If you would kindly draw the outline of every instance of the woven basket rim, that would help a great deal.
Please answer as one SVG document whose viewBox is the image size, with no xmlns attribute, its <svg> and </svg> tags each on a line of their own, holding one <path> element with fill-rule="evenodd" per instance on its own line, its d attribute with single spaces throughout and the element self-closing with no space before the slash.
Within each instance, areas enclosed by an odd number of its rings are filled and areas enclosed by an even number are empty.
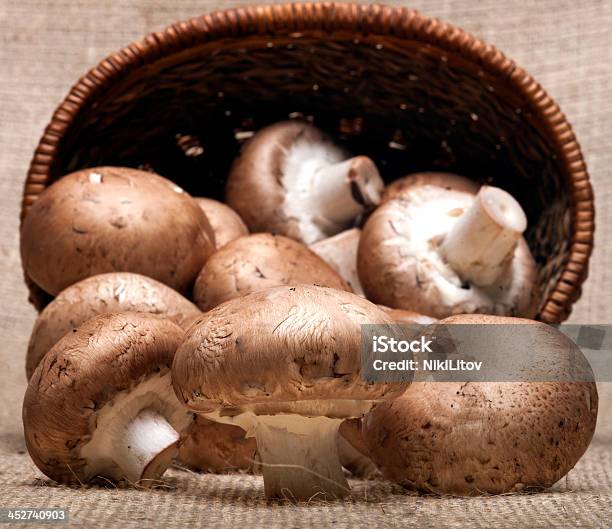
<svg viewBox="0 0 612 529">
<path fill-rule="evenodd" d="M 594 223 L 594 208 L 593 193 L 580 146 L 569 123 L 557 104 L 531 76 L 497 49 L 456 26 L 428 17 L 408 8 L 338 2 L 325 2 L 251 6 L 221 10 L 172 24 L 162 31 L 154 32 L 110 55 L 78 80 L 55 111 L 36 148 L 26 178 L 21 209 L 21 222 L 31 205 L 49 182 L 49 172 L 62 138 L 83 108 L 122 77 L 163 57 L 180 52 L 194 46 L 219 39 L 266 35 L 273 39 L 275 34 L 312 33 L 333 37 L 342 32 L 351 32 L 354 36 L 391 37 L 400 40 L 415 40 L 461 56 L 477 65 L 492 76 L 503 79 L 528 102 L 535 117 L 545 126 L 556 153 L 566 170 L 571 202 L 571 239 L 569 245 L 569 256 L 555 285 L 550 289 L 539 316 L 542 321 L 556 323 L 566 319 L 574 302 L 579 298 L 581 285 L 586 278 L 593 245 Z"/>
</svg>

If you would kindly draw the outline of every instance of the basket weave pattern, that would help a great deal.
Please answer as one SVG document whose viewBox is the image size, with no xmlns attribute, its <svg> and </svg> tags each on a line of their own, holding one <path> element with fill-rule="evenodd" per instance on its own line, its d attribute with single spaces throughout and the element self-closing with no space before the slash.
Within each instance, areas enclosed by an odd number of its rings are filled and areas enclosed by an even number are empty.
<svg viewBox="0 0 612 529">
<path fill-rule="evenodd" d="M 53 116 L 35 152 L 24 189 L 22 218 L 44 188 L 62 175 L 79 168 L 105 164 L 145 167 L 172 179 L 194 194 L 222 197 L 224 177 L 242 142 L 251 131 L 289 116 L 303 116 L 330 132 L 352 151 L 375 159 L 387 181 L 418 170 L 449 170 L 504 187 L 518 198 L 529 218 L 528 242 L 539 266 L 543 300 L 538 318 L 551 324 L 566 319 L 586 277 L 593 242 L 594 220 L 593 196 L 582 154 L 571 127 L 558 107 L 534 79 L 496 49 L 457 28 L 407 9 L 334 3 L 319 3 L 245 8 L 223 11 L 181 22 L 112 54 L 78 81 Z M 40 309 L 48 299 L 30 282 L 33 303 Z"/>
</svg>

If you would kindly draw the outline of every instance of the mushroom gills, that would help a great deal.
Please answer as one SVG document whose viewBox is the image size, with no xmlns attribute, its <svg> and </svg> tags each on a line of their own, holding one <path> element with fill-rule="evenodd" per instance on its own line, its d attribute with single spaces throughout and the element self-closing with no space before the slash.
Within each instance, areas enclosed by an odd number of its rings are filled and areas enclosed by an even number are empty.
<svg viewBox="0 0 612 529">
<path fill-rule="evenodd" d="M 339 274 L 349 285 L 355 294 L 365 297 L 357 272 L 357 256 L 360 234 L 359 228 L 352 228 L 325 239 L 316 242 L 308 247 L 314 252 L 327 262 L 330 266 L 336 270 Z"/>
<path fill-rule="evenodd" d="M 458 219 L 445 238 L 440 247 L 441 254 L 460 277 L 465 281 L 482 287 L 494 285 L 513 258 L 517 244 L 527 226 L 527 218 L 519 203 L 507 191 L 491 186 L 482 186 L 471 205 Z"/>
<path fill-rule="evenodd" d="M 216 414 L 210 418 L 222 422 L 227 422 L 241 426 L 247 433 L 247 437 L 256 437 L 257 452 L 264 479 L 265 496 L 269 498 L 280 498 L 307 501 L 311 499 L 334 499 L 346 497 L 351 492 L 342 468 L 339 457 L 337 443 L 338 430 L 343 419 L 323 416 L 309 417 L 298 414 L 257 415 L 250 411 L 233 417 L 221 417 Z"/>
<path fill-rule="evenodd" d="M 362 156 L 346 159 L 344 151 L 330 143 L 314 144 L 305 140 L 299 140 L 287 151 L 283 171 L 283 186 L 286 190 L 284 205 L 285 216 L 299 220 L 302 227 L 302 238 L 306 244 L 334 235 L 347 228 L 351 227 L 356 217 L 379 203 L 384 186 L 382 179 L 375 165 L 369 158 Z"/>
<path fill-rule="evenodd" d="M 125 479 L 132 484 L 137 483 L 142 486 L 152 486 L 162 475 L 178 452 L 179 432 L 186 428 L 190 422 L 190 414 L 182 410 L 177 412 L 169 403 L 175 398 L 168 373 L 162 376 L 155 376 L 143 382 L 131 391 L 127 391 L 102 408 L 97 415 L 97 426 L 89 442 L 82 446 L 80 456 L 88 460 L 88 474 L 90 478 L 101 476 L 115 480 Z"/>
</svg>

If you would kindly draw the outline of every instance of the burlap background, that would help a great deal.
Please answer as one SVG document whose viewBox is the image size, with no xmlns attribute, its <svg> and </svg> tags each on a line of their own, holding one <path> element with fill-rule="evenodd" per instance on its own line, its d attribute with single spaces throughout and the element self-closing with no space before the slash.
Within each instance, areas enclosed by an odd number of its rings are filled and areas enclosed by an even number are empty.
<svg viewBox="0 0 612 529">
<path fill-rule="evenodd" d="M 251 3 L 247 0 L 226 2 L 215 0 L 116 0 L 0 0 L 0 459 L 0 506 L 58 506 L 70 508 L 74 525 L 87 527 L 202 526 L 302 527 L 312 525 L 330 526 L 511 527 L 603 527 L 612 524 L 612 434 L 611 430 L 612 398 L 610 388 L 601 386 L 601 409 L 597 437 L 586 457 L 554 491 L 535 495 L 466 500 L 423 498 L 405 495 L 389 485 L 357 482 L 353 500 L 336 504 L 299 507 L 265 502 L 259 478 L 193 476 L 173 470 L 168 480 L 169 490 L 150 492 L 90 488 L 79 492 L 36 480 L 40 476 L 24 453 L 20 421 L 20 404 L 25 385 L 23 356 L 34 315 L 21 279 L 18 248 L 18 204 L 30 156 L 49 117 L 75 79 L 111 51 L 179 19 L 191 17 L 213 9 Z M 612 80 L 612 1 L 581 1 L 413 0 L 410 6 L 461 26 L 496 45 L 532 73 L 557 100 L 573 124 L 584 149 L 595 189 L 598 227 L 589 280 L 571 318 L 573 322 L 612 323 L 609 305 L 612 301 Z M 387 4 L 408 5 L 406 0 L 388 0 Z"/>
</svg>

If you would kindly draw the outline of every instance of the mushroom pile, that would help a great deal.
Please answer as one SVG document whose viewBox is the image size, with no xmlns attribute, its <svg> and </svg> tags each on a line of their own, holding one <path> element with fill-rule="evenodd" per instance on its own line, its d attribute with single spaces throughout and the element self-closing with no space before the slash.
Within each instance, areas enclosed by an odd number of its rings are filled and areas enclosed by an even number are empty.
<svg viewBox="0 0 612 529">
<path fill-rule="evenodd" d="M 412 489 L 443 494 L 501 493 L 551 485 L 570 470 L 588 446 L 596 422 L 597 394 L 594 383 L 486 382 L 462 384 L 416 380 L 382 381 L 367 378 L 363 352 L 364 326 L 375 325 L 396 335 L 414 337 L 415 327 L 475 323 L 530 323 L 542 331 L 542 349 L 534 352 L 534 367 L 546 356 L 553 372 L 573 350 L 555 329 L 529 319 L 536 316 L 541 295 L 536 264 L 524 237 L 528 220 L 517 200 L 504 190 L 447 173 L 413 173 L 386 186 L 373 159 L 350 152 L 309 122 L 291 119 L 260 129 L 243 147 L 227 176 L 225 203 L 191 194 L 159 175 L 126 167 L 96 167 L 67 174 L 48 187 L 31 207 L 21 226 L 21 256 L 26 277 L 53 299 L 35 320 L 26 355 L 27 388 L 22 409 L 27 449 L 40 470 L 57 482 L 121 481 L 146 488 L 160 483 L 169 466 L 205 472 L 262 473 L 265 497 L 298 500 L 343 498 L 351 493 L 348 478 L 389 479 Z"/>
</svg>

